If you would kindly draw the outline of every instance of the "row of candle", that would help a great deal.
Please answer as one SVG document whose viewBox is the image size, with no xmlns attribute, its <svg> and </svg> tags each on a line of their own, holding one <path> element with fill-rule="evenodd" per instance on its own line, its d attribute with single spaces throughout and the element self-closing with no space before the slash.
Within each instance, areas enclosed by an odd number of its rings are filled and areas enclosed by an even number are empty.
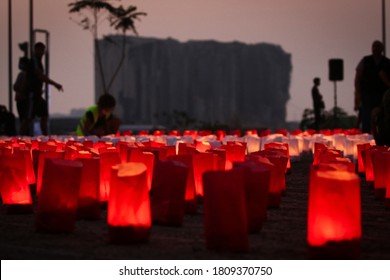
<svg viewBox="0 0 390 280">
<path fill-rule="evenodd" d="M 284 176 L 289 167 L 288 145 L 284 143 L 267 143 L 264 150 L 247 154 L 246 143 L 240 142 L 228 142 L 213 149 L 208 142 L 178 143 L 177 150 L 175 146 L 168 146 L 154 141 L 133 143 L 117 141 L 115 145 L 110 142 L 86 140 L 82 143 L 73 141 L 61 142 L 51 139 L 45 142 L 11 139 L 1 143 L 0 147 L 0 179 L 2 200 L 9 212 L 32 209 L 33 202 L 29 186 L 35 183 L 37 200 L 36 215 L 36 227 L 37 231 L 62 232 L 73 232 L 76 218 L 100 219 L 100 204 L 108 202 L 107 217 L 111 241 L 121 243 L 143 241 L 147 240 L 152 220 L 159 224 L 182 226 L 184 214 L 197 212 L 200 197 L 204 204 L 206 242 L 208 247 L 218 249 L 229 248 L 234 251 L 248 251 L 248 232 L 258 231 L 266 217 L 267 207 L 279 207 L 282 193 L 286 187 Z M 229 217 L 229 222 L 224 225 L 219 224 L 221 220 L 226 220 L 226 211 L 236 213 Z M 238 227 L 242 230 L 243 236 L 234 234 Z M 220 238 L 221 234 L 234 237 L 234 241 L 228 238 Z"/>
<path fill-rule="evenodd" d="M 224 141 L 217 143 L 213 137 L 207 136 L 200 138 L 176 138 L 175 146 L 167 145 L 165 141 L 156 142 L 164 138 L 155 138 L 145 135 L 137 139 L 143 141 L 124 141 L 120 138 L 110 137 L 97 142 L 92 139 L 58 141 L 51 139 L 44 141 L 27 141 L 12 139 L 1 144 L 0 153 L 2 157 L 0 168 L 3 182 L 20 181 L 18 195 L 25 193 L 27 198 L 20 204 L 28 205 L 32 203 L 28 185 L 33 184 L 36 176 L 36 188 L 38 199 L 36 226 L 39 231 L 73 231 L 74 219 L 63 210 L 69 208 L 81 218 L 100 219 L 100 203 L 108 202 L 108 215 L 107 222 L 109 226 L 111 241 L 123 243 L 147 240 L 152 221 L 158 223 L 178 226 L 182 225 L 184 213 L 196 213 L 198 198 L 202 197 L 204 205 L 206 246 L 212 249 L 226 249 L 234 251 L 248 251 L 248 232 L 257 232 L 266 218 L 266 208 L 271 207 L 279 207 L 282 193 L 286 190 L 285 175 L 290 167 L 290 143 L 300 143 L 301 139 L 310 138 L 314 151 L 314 164 L 319 170 L 315 173 L 321 175 L 324 162 L 331 161 L 322 155 L 320 165 L 315 148 L 320 143 L 333 143 L 322 139 L 331 139 L 329 135 L 298 135 L 288 136 L 277 134 L 259 137 L 255 135 L 244 138 L 245 142 L 235 136 L 225 136 Z M 353 170 L 352 161 L 340 160 L 343 153 L 328 150 L 329 154 L 336 153 L 338 160 L 327 166 L 344 166 L 348 172 Z M 8 187 L 2 187 L 3 202 L 9 206 L 15 205 L 9 197 L 17 197 Z M 71 191 L 72 203 L 62 201 L 62 196 L 66 189 Z M 249 149 L 250 141 L 256 142 L 260 149 Z M 355 141 L 357 147 L 365 140 Z M 130 213 L 131 219 L 127 217 L 122 213 Z M 118 221 L 116 217 L 121 217 L 125 221 Z M 293 139 L 298 141 L 290 142 L 285 139 Z M 5 175 L 12 172 L 11 178 Z M 228 223 L 224 217 L 229 217 Z M 55 189 L 60 190 L 56 195 Z"/>
</svg>

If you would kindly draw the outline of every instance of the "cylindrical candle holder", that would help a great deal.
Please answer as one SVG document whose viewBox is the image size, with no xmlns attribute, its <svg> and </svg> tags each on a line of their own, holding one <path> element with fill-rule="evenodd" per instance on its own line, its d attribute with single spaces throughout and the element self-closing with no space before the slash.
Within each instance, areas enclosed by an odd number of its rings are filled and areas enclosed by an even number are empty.
<svg viewBox="0 0 390 280">
<path fill-rule="evenodd" d="M 308 207 L 307 240 L 311 257 L 316 259 L 353 258 L 359 258 L 360 252 L 360 241 L 362 232 L 361 219 L 360 184 L 358 176 L 350 172 L 342 171 L 319 171 L 312 168 L 310 176 Z"/>
<path fill-rule="evenodd" d="M 73 232 L 75 223 L 78 200 L 78 195 L 80 187 L 82 167 L 82 163 L 75 161 L 52 158 L 47 158 L 45 161 L 45 166 L 43 174 L 42 186 L 38 202 L 35 224 L 37 232 L 63 232 L 68 233 Z"/>
<path fill-rule="evenodd" d="M 204 184 L 204 225 L 206 244 L 206 248 L 219 251 L 246 252 L 249 250 L 249 243 L 244 184 L 244 171 L 241 167 L 225 171 L 211 171 L 205 172 L 203 176 Z"/>
<path fill-rule="evenodd" d="M 108 200 L 110 189 L 111 168 L 121 162 L 118 152 L 115 150 L 108 150 L 104 152 L 99 154 L 100 158 L 100 182 L 99 201 L 104 204 L 108 201 Z"/>
<path fill-rule="evenodd" d="M 2 201 L 2 203 L 6 205 L 6 214 L 18 214 L 33 213 L 32 198 L 30 190 L 27 179 L 24 154 L 20 153 L 12 155 L 4 155 L 0 156 L 0 190 Z"/>
<path fill-rule="evenodd" d="M 270 169 L 257 163 L 253 161 L 247 161 L 243 162 L 236 162 L 233 164 L 233 168 L 244 168 L 244 184 L 246 203 L 246 209 L 248 225 L 248 233 L 256 233 L 260 231 L 262 227 L 263 222 L 267 219 L 268 197 L 269 188 L 270 184 Z"/>
<path fill-rule="evenodd" d="M 195 214 L 197 213 L 198 205 L 196 193 L 195 183 L 194 172 L 193 159 L 193 155 L 189 154 L 184 154 L 186 155 L 180 155 L 172 156 L 168 157 L 168 160 L 172 160 L 181 162 L 185 164 L 188 168 L 188 173 L 186 186 L 185 199 L 185 213 L 190 214 Z"/>
<path fill-rule="evenodd" d="M 82 163 L 82 172 L 80 184 L 80 188 L 78 197 L 77 216 L 78 219 L 96 220 L 101 218 L 101 214 L 99 197 L 100 187 L 100 162 L 99 158 L 79 158 L 75 160 Z"/>
<path fill-rule="evenodd" d="M 149 192 L 147 185 L 147 173 L 146 166 L 142 163 L 126 163 L 112 166 L 111 186 L 108 205 L 107 218 L 109 233 L 109 239 L 110 243 L 121 244 L 144 242 L 148 241 L 151 228 L 151 214 Z"/>
<path fill-rule="evenodd" d="M 44 169 L 45 167 L 45 163 L 47 158 L 58 158 L 63 159 L 66 152 L 62 151 L 58 151 L 46 150 L 44 151 L 39 151 L 38 156 L 37 176 L 36 192 L 38 196 L 40 195 L 40 191 L 42 186 Z"/>
<path fill-rule="evenodd" d="M 181 226 L 184 220 L 185 206 L 185 196 L 187 180 L 189 169 L 184 163 L 176 161 L 169 160 L 165 161 L 156 161 L 153 179 L 151 204 L 152 212 L 152 217 L 153 223 L 171 226 Z"/>
</svg>

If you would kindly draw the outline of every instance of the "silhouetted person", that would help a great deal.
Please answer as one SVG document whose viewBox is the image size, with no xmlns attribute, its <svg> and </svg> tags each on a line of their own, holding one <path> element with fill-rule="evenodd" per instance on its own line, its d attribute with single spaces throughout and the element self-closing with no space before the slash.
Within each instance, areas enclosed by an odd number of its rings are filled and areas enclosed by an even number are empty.
<svg viewBox="0 0 390 280">
<path fill-rule="evenodd" d="M 388 87 L 383 78 L 384 75 L 389 75 L 390 71 L 390 60 L 383 55 L 384 45 L 379 41 L 374 41 L 372 44 L 372 54 L 362 58 L 356 69 L 355 82 L 355 108 L 361 108 L 362 133 L 373 133 L 373 110 L 381 106 L 384 94 Z"/>
<path fill-rule="evenodd" d="M 108 94 L 103 94 L 99 99 L 96 105 L 92 106 L 86 110 L 77 127 L 76 132 L 78 136 L 82 136 L 95 135 L 100 137 L 105 135 L 114 134 L 119 130 L 120 120 L 112 113 L 116 105 L 116 100 L 112 95 Z"/>
<path fill-rule="evenodd" d="M 31 127 L 31 123 L 35 116 L 38 116 L 40 119 L 40 124 L 41 130 L 43 135 L 47 135 L 48 131 L 48 106 L 47 102 L 43 97 L 43 87 L 44 83 L 50 84 L 57 88 L 58 91 L 63 91 L 62 85 L 54 81 L 47 76 L 44 72 L 44 68 L 42 62 L 43 55 L 45 54 L 46 46 L 41 42 L 39 42 L 34 45 L 34 53 L 30 65 L 31 77 L 31 81 L 29 86 L 30 90 L 29 97 L 29 104 L 28 125 L 29 129 Z"/>
<path fill-rule="evenodd" d="M 28 71 L 30 60 L 25 56 L 20 58 L 18 66 L 20 71 L 17 77 L 13 86 L 15 93 L 15 100 L 20 124 L 20 128 L 19 135 L 28 135 L 28 121 L 27 121 L 29 106 L 28 93 L 29 95 L 29 82 Z"/>
<path fill-rule="evenodd" d="M 7 109 L 4 105 L 0 105 L 0 135 L 13 136 L 17 135 L 16 134 L 15 119 L 14 113 L 13 115 L 10 111 L 9 113 Z"/>
<path fill-rule="evenodd" d="M 316 77 L 313 80 L 314 85 L 313 86 L 311 92 L 313 102 L 314 116 L 314 129 L 319 130 L 320 123 L 322 118 L 322 111 L 325 107 L 324 101 L 322 96 L 319 90 L 320 80 L 320 78 Z"/>
</svg>

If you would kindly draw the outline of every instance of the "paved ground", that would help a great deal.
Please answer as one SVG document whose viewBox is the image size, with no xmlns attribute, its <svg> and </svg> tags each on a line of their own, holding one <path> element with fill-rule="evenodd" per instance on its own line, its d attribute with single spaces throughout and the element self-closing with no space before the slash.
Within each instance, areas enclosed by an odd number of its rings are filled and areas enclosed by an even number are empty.
<svg viewBox="0 0 390 280">
<path fill-rule="evenodd" d="M 202 209 L 195 215 L 186 215 L 183 227 L 175 227 L 153 226 L 149 241 L 144 244 L 138 244 L 123 246 L 108 244 L 108 229 L 104 218 L 99 221 L 77 221 L 75 231 L 70 234 L 46 234 L 34 232 L 34 214 L 20 215 L 7 215 L 3 206 L 0 210 L 0 259 L 170 259 L 253 259 L 286 260 L 290 259 L 303 260 L 310 258 L 306 240 L 307 194 L 309 166 L 311 162 L 309 158 L 292 163 L 291 174 L 287 175 L 287 190 L 282 199 L 281 208 L 268 210 L 268 218 L 259 234 L 250 235 L 250 253 L 219 253 L 205 249 Z M 390 210 L 385 208 L 384 201 L 375 199 L 373 189 L 368 186 L 362 177 L 361 185 L 362 203 L 362 217 L 363 235 L 360 246 L 360 258 L 365 260 L 378 259 L 390 259 Z"/>
</svg>

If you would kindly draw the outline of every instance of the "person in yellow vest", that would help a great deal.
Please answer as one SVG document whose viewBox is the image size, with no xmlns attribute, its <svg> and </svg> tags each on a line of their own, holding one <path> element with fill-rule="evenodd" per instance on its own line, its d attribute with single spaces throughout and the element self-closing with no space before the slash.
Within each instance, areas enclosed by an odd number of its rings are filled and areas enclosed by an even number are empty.
<svg viewBox="0 0 390 280">
<path fill-rule="evenodd" d="M 114 109 L 116 104 L 116 100 L 112 95 L 108 94 L 103 94 L 99 99 L 96 105 L 89 107 L 84 114 L 79 123 L 76 130 L 76 134 L 79 136 L 95 135 L 100 137 L 106 135 L 112 134 L 116 134 L 119 128 L 120 120 L 112 113 Z"/>
</svg>

